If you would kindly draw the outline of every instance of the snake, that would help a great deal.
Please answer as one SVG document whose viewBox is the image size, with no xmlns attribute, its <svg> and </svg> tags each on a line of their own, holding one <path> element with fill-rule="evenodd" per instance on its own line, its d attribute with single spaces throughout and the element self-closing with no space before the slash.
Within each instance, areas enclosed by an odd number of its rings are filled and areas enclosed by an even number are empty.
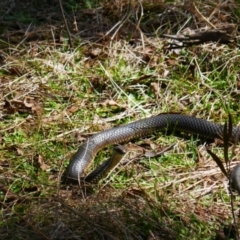
<svg viewBox="0 0 240 240">
<path fill-rule="evenodd" d="M 79 183 L 80 180 L 84 180 L 88 182 L 97 181 L 107 174 L 112 169 L 119 163 L 126 153 L 125 149 L 118 148 L 110 159 L 102 164 L 92 172 L 84 178 L 82 176 L 85 171 L 100 150 L 109 145 L 124 143 L 142 137 L 158 132 L 173 132 L 171 133 L 180 132 L 196 135 L 201 139 L 202 138 L 211 140 L 218 139 L 223 139 L 224 125 L 199 118 L 193 116 L 189 116 L 181 113 L 162 113 L 155 116 L 139 120 L 123 125 L 118 126 L 107 130 L 102 131 L 91 136 L 81 145 L 73 156 L 64 174 L 64 181 L 71 183 Z M 233 189 L 234 189 L 240 193 L 240 164 L 237 164 L 232 171 L 230 175 L 230 183 Z M 240 127 L 234 126 L 233 125 L 229 141 L 234 142 L 240 142 Z"/>
</svg>

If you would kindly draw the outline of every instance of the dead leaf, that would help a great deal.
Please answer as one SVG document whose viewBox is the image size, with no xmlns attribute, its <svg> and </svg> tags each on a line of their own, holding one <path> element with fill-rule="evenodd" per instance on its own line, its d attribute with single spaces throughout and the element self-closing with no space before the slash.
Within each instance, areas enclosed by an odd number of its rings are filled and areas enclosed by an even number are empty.
<svg viewBox="0 0 240 240">
<path fill-rule="evenodd" d="M 38 161 L 40 168 L 44 171 L 45 171 L 50 167 L 46 164 L 45 163 L 42 156 L 40 155 L 38 155 Z"/>
<path fill-rule="evenodd" d="M 80 106 L 78 105 L 74 105 L 70 106 L 67 110 L 67 112 L 71 114 L 77 112 L 79 110 Z"/>
<path fill-rule="evenodd" d="M 168 59 L 167 62 L 170 66 L 175 65 L 176 65 L 177 61 L 172 59 Z"/>
<path fill-rule="evenodd" d="M 18 155 L 23 156 L 24 153 L 22 149 L 18 148 L 16 148 L 16 152 L 17 150 Z"/>
<path fill-rule="evenodd" d="M 100 48 L 93 48 L 95 49 L 90 49 L 88 53 L 88 54 L 91 58 L 95 58 L 99 56 L 102 52 L 102 49 Z"/>
<path fill-rule="evenodd" d="M 34 101 L 34 99 L 30 97 L 25 97 L 24 101 L 23 102 L 24 105 L 28 108 L 32 108 L 34 105 L 33 99 Z"/>
<path fill-rule="evenodd" d="M 106 99 L 105 101 L 100 104 L 103 106 L 115 106 L 125 109 L 127 108 L 127 105 L 126 104 L 122 104 L 118 103 L 112 99 Z"/>
<path fill-rule="evenodd" d="M 158 98 L 159 96 L 160 89 L 159 84 L 158 82 L 152 82 L 151 85 L 155 98 Z"/>
</svg>

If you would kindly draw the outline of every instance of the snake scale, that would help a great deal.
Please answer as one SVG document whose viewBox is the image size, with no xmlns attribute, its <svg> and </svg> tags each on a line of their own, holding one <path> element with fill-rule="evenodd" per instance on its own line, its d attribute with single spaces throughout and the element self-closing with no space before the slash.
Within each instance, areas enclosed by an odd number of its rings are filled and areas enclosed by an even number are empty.
<svg viewBox="0 0 240 240">
<path fill-rule="evenodd" d="M 71 160 L 67 169 L 64 175 L 67 182 L 78 183 L 85 170 L 93 160 L 97 153 L 99 151 L 108 145 L 127 142 L 133 139 L 148 135 L 155 132 L 163 132 L 170 131 L 174 133 L 174 131 L 179 131 L 191 134 L 197 135 L 201 138 L 208 139 L 222 139 L 224 126 L 217 123 L 210 122 L 206 120 L 178 113 L 162 113 L 162 114 L 123 125 L 98 133 L 88 138 L 79 148 Z M 230 176 L 230 180 L 234 188 L 240 193 L 240 165 L 237 165 L 233 170 Z M 232 136 L 230 137 L 230 141 L 240 141 L 240 127 L 232 127 Z M 101 167 L 91 174 L 90 174 L 89 180 L 96 175 L 97 177 L 101 176 Z M 104 169 L 107 165 L 102 164 Z"/>
</svg>

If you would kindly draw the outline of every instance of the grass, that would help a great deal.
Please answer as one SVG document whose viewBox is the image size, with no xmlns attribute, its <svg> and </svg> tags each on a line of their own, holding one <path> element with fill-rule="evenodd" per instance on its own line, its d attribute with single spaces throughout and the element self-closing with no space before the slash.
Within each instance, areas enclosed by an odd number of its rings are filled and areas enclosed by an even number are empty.
<svg viewBox="0 0 240 240">
<path fill-rule="evenodd" d="M 198 140 L 197 136 L 188 136 L 178 137 L 161 133 L 126 144 L 130 151 L 126 158 L 112 174 L 97 185 L 91 186 L 93 191 L 87 194 L 84 189 L 62 185 L 60 181 L 61 175 L 78 146 L 90 135 L 109 128 L 164 112 L 179 112 L 222 123 L 228 119 L 228 112 L 232 115 L 235 124 L 239 122 L 239 68 L 240 50 L 234 47 L 212 43 L 208 43 L 183 49 L 179 51 L 167 51 L 162 48 L 168 40 L 157 37 L 152 27 L 157 23 L 156 16 L 162 8 L 154 8 L 154 3 L 143 5 L 148 9 L 140 26 L 144 31 L 142 36 L 134 27 L 139 15 L 133 14 L 111 42 L 110 36 L 100 37 L 106 26 L 108 31 L 116 24 L 118 6 L 104 2 L 104 7 L 94 9 L 89 0 L 80 5 L 87 7 L 88 11 L 71 12 L 71 3 L 74 10 L 80 7 L 73 1 L 65 5 L 69 24 L 75 17 L 79 24 L 79 31 L 75 33 L 70 23 L 75 49 L 70 50 L 66 40 L 58 42 L 56 18 L 60 24 L 61 15 L 55 13 L 49 19 L 51 24 L 43 20 L 43 25 L 34 25 L 35 29 L 30 28 L 33 34 L 37 34 L 38 40 L 25 39 L 23 34 L 18 36 L 18 41 L 2 37 L 1 41 L 5 43 L 2 51 L 3 61 L 0 66 L 0 169 L 1 173 L 0 190 L 1 207 L 0 236 L 4 239 L 54 239 L 215 239 L 231 228 L 232 220 L 229 191 L 227 185 L 227 180 L 205 149 L 205 143 Z M 203 15 L 218 9 L 219 16 L 225 16 L 219 24 L 239 24 L 238 10 L 199 2 L 198 8 Z M 178 18 L 185 11 L 184 6 L 180 5 L 175 21 L 180 21 L 174 26 L 173 14 L 162 20 L 162 32 L 170 31 L 175 34 L 175 29 L 184 25 Z M 89 171 L 111 155 L 112 148 L 108 147 L 98 154 Z M 10 16 L 4 15 L 3 21 L 11 22 L 13 16 L 25 24 L 32 14 L 18 16 L 18 11 L 13 8 Z M 194 29 L 206 26 L 192 14 L 187 26 Z M 159 157 L 149 158 L 146 153 L 159 152 L 173 144 L 172 148 Z M 210 147 L 218 156 L 223 157 L 223 148 L 214 142 Z M 44 10 L 49 10 L 45 1 L 39 8 L 41 19 L 45 19 Z M 233 19 L 228 19 L 226 12 L 236 11 Z M 236 164 L 239 154 L 238 148 L 235 149 L 236 156 L 231 166 Z M 136 34 L 130 43 L 126 40 L 133 32 L 133 28 Z M 132 12 L 138 11 L 138 3 L 133 2 Z M 94 22 L 86 22 L 90 13 Z M 26 32 L 28 24 L 19 27 Z M 123 3 L 121 13 L 128 10 Z M 213 14 L 212 22 L 217 26 L 214 20 L 218 16 Z M 235 212 L 238 217 L 238 206 L 235 204 Z M 239 196 L 235 196 L 235 203 L 239 201 Z M 166 3 L 165 7 L 171 9 L 171 5 Z M 25 7 L 16 1 L 19 5 L 25 11 Z M 96 16 L 99 21 L 96 29 Z"/>
</svg>

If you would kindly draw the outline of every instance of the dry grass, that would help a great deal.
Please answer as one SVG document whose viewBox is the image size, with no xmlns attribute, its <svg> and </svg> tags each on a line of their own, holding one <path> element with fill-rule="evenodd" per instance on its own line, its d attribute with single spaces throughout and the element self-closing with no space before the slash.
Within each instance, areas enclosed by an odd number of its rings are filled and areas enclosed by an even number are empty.
<svg viewBox="0 0 240 240">
<path fill-rule="evenodd" d="M 228 1 L 223 4 L 217 4 L 210 1 L 199 2 L 195 5 L 186 0 L 182 3 L 169 4 L 157 1 L 133 1 L 131 6 L 125 1 L 105 1 L 98 7 L 86 9 L 87 0 L 80 3 L 63 1 L 75 49 L 69 49 L 66 32 L 62 26 L 62 18 L 57 4 L 48 5 L 48 1 L 43 1 L 41 7 L 37 2 L 28 7 L 19 1 L 13 1 L 9 4 L 3 0 L 2 5 L 5 12 L 0 20 L 8 27 L 0 30 L 0 44 L 2 48 L 0 62 L 0 160 L 1 181 L 0 186 L 1 207 L 0 238 L 5 239 L 206 239 L 220 239 L 232 227 L 232 218 L 227 180 L 206 151 L 204 142 L 192 136 L 177 137 L 160 134 L 128 144 L 130 151 L 129 155 L 113 174 L 96 186 L 92 186 L 90 193 L 76 187 L 62 185 L 60 181 L 61 175 L 77 148 L 89 135 L 108 128 L 163 112 L 179 112 L 218 122 L 224 123 L 230 112 L 236 124 L 239 122 L 239 111 L 240 53 L 237 47 L 212 43 L 205 43 L 198 46 L 169 51 L 164 48 L 170 40 L 159 37 L 162 33 L 174 34 L 186 33 L 188 29 L 227 29 L 228 33 L 238 38 L 239 12 L 237 3 Z M 173 147 L 158 158 L 148 158 L 146 153 L 154 151 L 159 152 L 173 144 Z M 222 147 L 217 143 L 212 143 L 211 148 L 219 157 L 223 155 Z M 111 152 L 109 148 L 97 155 L 95 166 Z M 231 167 L 235 165 L 240 154 L 237 147 Z M 235 203 L 235 211 L 239 225 L 239 206 Z M 29 8 L 28 19 L 24 15 Z M 236 202 L 240 199 L 236 196 Z"/>
</svg>

